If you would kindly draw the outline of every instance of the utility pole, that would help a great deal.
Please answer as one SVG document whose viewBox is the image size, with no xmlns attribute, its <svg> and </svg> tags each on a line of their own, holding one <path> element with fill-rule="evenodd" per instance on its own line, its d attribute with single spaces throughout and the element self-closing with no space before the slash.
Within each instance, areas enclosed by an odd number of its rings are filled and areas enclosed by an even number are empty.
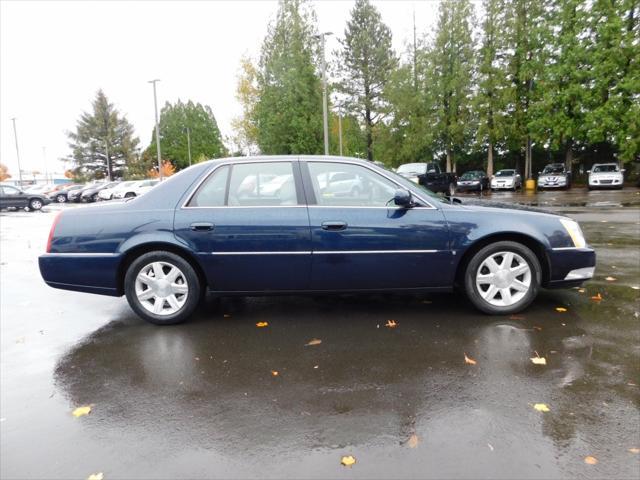
<svg viewBox="0 0 640 480">
<path fill-rule="evenodd" d="M 341 110 L 339 110 L 338 115 L 338 123 L 339 143 L 339 155 L 342 156 L 343 154 L 343 149 L 342 128 L 342 114 Z"/>
<path fill-rule="evenodd" d="M 12 118 L 13 125 L 15 142 L 17 159 L 19 174 L 19 181 L 21 188 L 22 186 L 22 171 L 20 163 L 20 159 L 17 134 L 16 126 L 15 117 Z"/>
<path fill-rule="evenodd" d="M 322 71 L 323 93 L 323 116 L 324 138 L 324 151 L 325 155 L 329 155 L 329 146 L 328 123 L 328 107 L 327 90 L 326 67 L 325 42 L 325 37 L 334 34 L 331 32 L 325 32 L 314 37 L 320 38 L 321 42 L 322 54 Z"/>
<path fill-rule="evenodd" d="M 44 145 L 42 148 L 43 154 L 43 158 L 45 174 L 45 184 L 46 184 L 48 180 L 47 180 L 49 176 L 48 172 L 46 154 L 46 148 Z"/>
<path fill-rule="evenodd" d="M 413 13 L 413 70 L 414 90 L 418 90 L 417 77 L 417 40 L 416 31 L 415 10 L 415 6 L 414 4 Z"/>
<path fill-rule="evenodd" d="M 159 130 L 159 125 L 157 104 L 156 83 L 161 80 L 155 79 L 147 82 L 153 84 L 154 103 L 155 113 L 155 129 L 157 148 L 158 166 L 159 180 L 162 181 L 163 177 L 161 161 L 161 152 Z"/>
<path fill-rule="evenodd" d="M 188 154 L 189 166 L 193 165 L 192 164 L 191 149 L 190 134 L 190 130 L 188 126 L 186 129 L 187 138 L 188 150 Z"/>
</svg>

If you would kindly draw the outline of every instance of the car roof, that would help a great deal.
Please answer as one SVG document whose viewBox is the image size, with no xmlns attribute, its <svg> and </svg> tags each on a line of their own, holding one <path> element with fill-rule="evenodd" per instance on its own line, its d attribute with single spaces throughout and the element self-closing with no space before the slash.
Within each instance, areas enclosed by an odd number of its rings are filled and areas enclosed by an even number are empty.
<svg viewBox="0 0 640 480">
<path fill-rule="evenodd" d="M 342 161 L 364 165 L 375 165 L 375 163 L 367 160 L 352 157 L 325 155 L 302 155 L 260 155 L 252 156 L 230 157 L 221 158 L 209 160 L 203 163 L 217 164 L 218 163 L 237 163 L 267 161 L 285 161 L 310 160 Z M 426 163 L 434 163 L 432 162 L 410 162 L 413 163 L 419 164 Z"/>
</svg>

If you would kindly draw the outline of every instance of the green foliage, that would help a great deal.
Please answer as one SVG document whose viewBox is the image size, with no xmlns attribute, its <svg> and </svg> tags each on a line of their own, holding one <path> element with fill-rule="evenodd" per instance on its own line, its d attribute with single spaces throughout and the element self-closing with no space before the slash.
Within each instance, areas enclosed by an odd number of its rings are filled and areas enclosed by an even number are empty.
<svg viewBox="0 0 640 480">
<path fill-rule="evenodd" d="M 383 93 L 398 62 L 392 47 L 392 37 L 390 28 L 383 23 L 379 11 L 367 0 L 356 0 L 346 27 L 337 60 L 337 72 L 339 79 L 337 86 L 343 97 L 341 103 L 347 111 L 360 116 L 365 126 L 367 146 L 367 158 L 373 161 L 373 129 L 387 113 L 387 103 Z"/>
<path fill-rule="evenodd" d="M 473 8 L 469 0 L 443 0 L 440 4 L 436 36 L 431 54 L 430 87 L 434 100 L 437 141 L 439 145 L 446 153 L 447 171 L 455 170 L 455 153 L 466 151 L 472 136 L 471 111 L 472 89 L 474 78 L 474 45 L 472 34 L 474 15 Z"/>
<path fill-rule="evenodd" d="M 185 104 L 179 100 L 174 104 L 167 102 L 160 112 L 159 126 L 161 141 L 161 153 L 163 160 L 168 160 L 179 170 L 189 166 L 187 128 L 189 133 L 192 162 L 204 155 L 207 159 L 223 157 L 228 153 L 222 141 L 220 132 L 214 115 L 210 107 L 189 101 Z M 155 129 L 151 133 L 152 140 L 145 152 L 149 156 L 156 156 Z"/>
<path fill-rule="evenodd" d="M 250 94 L 253 98 L 247 113 L 250 127 L 255 129 L 255 140 L 261 152 L 265 154 L 314 154 L 323 152 L 322 101 L 322 89 L 313 59 L 317 42 L 315 38 L 315 14 L 303 0 L 280 0 L 279 7 L 275 23 L 271 24 L 261 50 L 261 57 L 256 73 L 256 92 Z M 254 136 L 246 129 L 247 138 Z"/>
<path fill-rule="evenodd" d="M 133 126 L 115 108 L 113 104 L 109 102 L 103 91 L 99 90 L 92 104 L 93 109 L 92 113 L 84 112 L 77 123 L 75 132 L 68 132 L 69 146 L 72 151 L 69 159 L 74 165 L 74 173 L 77 177 L 90 179 L 113 178 L 121 178 L 126 170 L 127 164 L 135 158 L 135 153 L 139 140 L 134 134 Z"/>
</svg>

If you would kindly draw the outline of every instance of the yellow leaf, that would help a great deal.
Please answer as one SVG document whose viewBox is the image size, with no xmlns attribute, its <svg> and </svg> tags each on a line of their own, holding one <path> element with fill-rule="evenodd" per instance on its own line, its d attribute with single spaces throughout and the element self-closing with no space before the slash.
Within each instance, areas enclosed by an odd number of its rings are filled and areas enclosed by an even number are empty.
<svg viewBox="0 0 640 480">
<path fill-rule="evenodd" d="M 540 412 L 549 412 L 550 410 L 548 406 L 546 404 L 542 403 L 538 403 L 534 405 L 534 409 Z"/>
<path fill-rule="evenodd" d="M 595 302 L 599 302 L 602 301 L 603 298 L 600 293 L 597 293 L 597 295 L 591 297 L 591 300 Z"/>
<path fill-rule="evenodd" d="M 416 436 L 418 435 L 413 434 L 409 439 L 407 442 L 408 447 L 411 448 L 415 448 L 417 447 L 419 443 L 419 438 Z"/>
<path fill-rule="evenodd" d="M 347 455 L 349 456 L 343 456 L 341 459 L 341 464 L 344 466 L 350 467 L 356 463 L 356 458 L 351 455 Z"/>
<path fill-rule="evenodd" d="M 614 277 L 609 276 L 605 278 L 606 281 L 610 281 L 610 282 L 618 280 Z"/>
<path fill-rule="evenodd" d="M 389 328 L 395 328 L 397 326 L 397 322 L 394 320 L 388 320 L 385 326 Z"/>
<path fill-rule="evenodd" d="M 91 411 L 91 406 L 81 406 L 83 407 L 79 407 L 74 410 L 73 409 L 72 415 L 76 417 L 80 417 L 89 414 Z"/>
<path fill-rule="evenodd" d="M 98 472 L 100 473 L 95 473 L 88 476 L 90 477 L 87 477 L 87 480 L 103 480 L 104 478 L 104 476 L 102 472 Z"/>
<path fill-rule="evenodd" d="M 638 454 L 640 453 L 640 448 L 629 448 L 629 450 L 627 450 L 631 453 Z"/>
<path fill-rule="evenodd" d="M 591 465 L 595 465 L 599 462 L 598 461 L 595 457 L 591 456 L 587 456 L 584 460 L 585 463 Z"/>
<path fill-rule="evenodd" d="M 567 312 L 567 309 L 563 307 L 556 307 L 555 311 L 562 313 Z"/>
<path fill-rule="evenodd" d="M 268 326 L 268 322 L 264 321 L 266 322 L 260 322 L 256 323 L 256 326 L 259 328 L 266 327 Z"/>
<path fill-rule="evenodd" d="M 465 363 L 471 365 L 475 365 L 477 364 L 476 360 L 473 359 L 467 356 L 465 352 L 464 354 L 464 357 Z"/>
<path fill-rule="evenodd" d="M 311 340 L 304 346 L 312 346 L 321 344 L 323 342 L 319 339 L 315 339 L 315 338 Z"/>
<path fill-rule="evenodd" d="M 274 376 L 274 377 L 279 375 L 279 372 L 274 370 L 271 371 L 272 376 Z"/>
<path fill-rule="evenodd" d="M 533 364 L 538 365 L 546 365 L 546 361 L 545 357 L 541 357 L 537 356 L 538 357 L 531 357 L 530 359 Z"/>
</svg>

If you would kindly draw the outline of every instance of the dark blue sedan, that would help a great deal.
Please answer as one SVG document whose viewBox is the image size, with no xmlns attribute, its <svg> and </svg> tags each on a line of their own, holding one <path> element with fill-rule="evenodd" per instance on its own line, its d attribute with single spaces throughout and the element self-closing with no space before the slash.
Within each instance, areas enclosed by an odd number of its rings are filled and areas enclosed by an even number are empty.
<svg viewBox="0 0 640 480">
<path fill-rule="evenodd" d="M 435 195 L 420 186 L 369 162 L 339 157 L 285 156 L 224 159 L 198 164 L 180 172 L 141 197 L 126 201 L 68 210 L 58 216 L 52 225 L 46 253 L 39 258 L 41 274 L 48 285 L 56 288 L 107 295 L 126 296 L 133 311 L 153 324 L 179 323 L 190 316 L 207 290 L 220 295 L 258 295 L 282 293 L 300 293 L 396 291 L 415 292 L 463 290 L 477 309 L 490 314 L 509 314 L 523 310 L 534 300 L 540 287 L 552 288 L 577 286 L 594 275 L 595 252 L 587 246 L 579 225 L 568 217 L 495 205 L 473 205 Z"/>
</svg>

